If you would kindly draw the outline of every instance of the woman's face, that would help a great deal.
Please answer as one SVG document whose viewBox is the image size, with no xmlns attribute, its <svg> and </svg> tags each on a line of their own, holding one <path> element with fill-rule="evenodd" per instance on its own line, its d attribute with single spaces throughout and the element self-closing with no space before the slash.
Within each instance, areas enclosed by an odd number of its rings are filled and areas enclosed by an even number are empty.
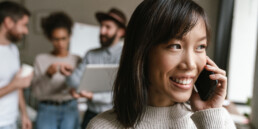
<svg viewBox="0 0 258 129">
<path fill-rule="evenodd" d="M 58 52 L 67 51 L 70 40 L 70 36 L 67 29 L 63 28 L 56 28 L 58 29 L 54 29 L 52 33 L 52 37 L 51 41 L 53 44 L 55 51 Z"/>
<path fill-rule="evenodd" d="M 201 71 L 204 67 L 206 63 L 206 50 L 207 42 L 206 31 L 206 27 L 204 22 L 202 18 L 200 18 L 194 27 L 185 35 L 180 39 L 172 39 L 166 43 L 162 43 L 153 47 L 150 52 L 148 59 L 148 65 L 150 85 L 149 90 L 149 104 L 153 106 L 168 106 L 172 105 L 176 102 L 186 102 L 190 97 L 192 93 L 193 85 Z"/>
</svg>

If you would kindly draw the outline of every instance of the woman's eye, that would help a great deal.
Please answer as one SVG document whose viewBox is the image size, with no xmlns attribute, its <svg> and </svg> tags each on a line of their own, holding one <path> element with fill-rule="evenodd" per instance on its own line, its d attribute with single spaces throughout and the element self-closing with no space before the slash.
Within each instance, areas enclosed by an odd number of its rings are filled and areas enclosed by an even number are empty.
<svg viewBox="0 0 258 129">
<path fill-rule="evenodd" d="M 181 49 L 181 45 L 179 44 L 172 44 L 168 46 L 170 47 L 168 48 L 173 49 Z"/>
<path fill-rule="evenodd" d="M 199 50 L 206 49 L 206 45 L 199 45 L 197 48 L 197 50 Z"/>
</svg>

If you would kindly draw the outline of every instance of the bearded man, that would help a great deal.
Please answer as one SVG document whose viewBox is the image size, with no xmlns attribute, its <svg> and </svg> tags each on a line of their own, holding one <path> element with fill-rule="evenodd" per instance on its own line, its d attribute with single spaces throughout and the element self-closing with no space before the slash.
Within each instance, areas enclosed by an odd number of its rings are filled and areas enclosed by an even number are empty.
<svg viewBox="0 0 258 129">
<path fill-rule="evenodd" d="M 29 19 L 30 14 L 28 10 L 24 7 L 18 4 L 13 2 L 6 1 L 0 3 L 0 63 L 0 129 L 16 129 L 17 127 L 16 123 L 19 112 L 18 108 L 20 108 L 22 123 L 22 129 L 31 129 L 32 127 L 31 122 L 28 117 L 26 110 L 26 106 L 23 94 L 23 89 L 29 87 L 32 78 L 32 74 L 26 77 L 21 77 L 20 63 L 19 52 L 15 44 L 22 39 L 24 35 L 28 34 L 28 30 L 27 26 Z"/>
<path fill-rule="evenodd" d="M 66 83 L 70 86 L 76 89 L 78 86 L 82 77 L 84 71 L 87 64 L 119 64 L 123 45 L 119 41 L 125 36 L 126 22 L 126 18 L 124 14 L 118 9 L 112 8 L 108 13 L 100 12 L 96 13 L 96 17 L 100 25 L 100 39 L 101 47 L 96 49 L 91 50 L 87 53 L 83 59 L 82 63 L 72 72 L 67 71 L 64 75 L 67 75 Z M 85 114 L 82 125 L 82 129 L 85 129 L 89 121 L 95 116 L 99 113 L 103 112 L 112 108 L 112 91 L 106 92 L 102 92 L 94 93 L 90 91 L 81 91 L 79 95 L 73 89 L 72 93 L 74 97 L 83 97 L 87 98 L 88 109 Z"/>
</svg>

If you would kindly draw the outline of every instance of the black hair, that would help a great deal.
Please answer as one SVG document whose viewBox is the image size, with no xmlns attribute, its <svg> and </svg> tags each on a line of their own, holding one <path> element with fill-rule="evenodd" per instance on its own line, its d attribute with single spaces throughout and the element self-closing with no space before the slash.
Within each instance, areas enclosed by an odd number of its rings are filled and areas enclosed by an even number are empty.
<svg viewBox="0 0 258 129">
<path fill-rule="evenodd" d="M 72 31 L 73 22 L 72 20 L 66 13 L 62 12 L 56 12 L 52 13 L 48 16 L 44 18 L 42 18 L 41 22 L 41 26 L 46 37 L 50 40 L 52 39 L 52 34 L 54 30 L 58 28 L 62 28 L 67 29 L 69 35 L 71 35 Z"/>
<path fill-rule="evenodd" d="M 210 38 L 208 23 L 207 20 L 206 15 L 203 10 L 198 4 L 191 0 L 144 0 L 136 9 L 133 14 L 129 22 L 126 32 L 125 40 L 122 54 L 120 64 L 117 75 L 114 85 L 114 94 L 113 98 L 114 104 L 114 111 L 117 115 L 118 121 L 127 128 L 136 126 L 140 122 L 148 102 L 148 88 L 149 84 L 148 71 L 148 56 L 151 48 L 158 44 L 162 43 L 166 43 L 170 40 L 174 38 L 181 38 L 191 30 L 195 25 L 199 19 L 203 19 L 205 23 L 206 27 L 206 33 L 208 43 Z"/>
<path fill-rule="evenodd" d="M 5 2 L 0 2 L 0 24 L 2 24 L 2 23 L 6 17 L 10 17 L 14 22 L 16 22 L 21 19 L 24 15 L 30 16 L 30 14 L 29 10 L 28 10 L 23 6 L 17 3 L 8 1 L 3 1 Z"/>
</svg>

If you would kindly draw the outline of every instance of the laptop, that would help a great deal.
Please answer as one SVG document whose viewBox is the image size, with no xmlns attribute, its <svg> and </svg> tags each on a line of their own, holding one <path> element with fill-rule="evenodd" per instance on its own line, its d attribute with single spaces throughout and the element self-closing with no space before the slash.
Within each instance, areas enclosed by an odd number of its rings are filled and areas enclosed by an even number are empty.
<svg viewBox="0 0 258 129">
<path fill-rule="evenodd" d="M 118 64 L 100 64 L 102 65 L 96 64 L 91 64 L 84 67 L 86 67 L 84 72 L 78 89 L 79 91 L 84 90 L 90 91 L 93 92 L 99 92 L 112 91 L 113 85 L 116 78 L 118 68 Z"/>
</svg>

